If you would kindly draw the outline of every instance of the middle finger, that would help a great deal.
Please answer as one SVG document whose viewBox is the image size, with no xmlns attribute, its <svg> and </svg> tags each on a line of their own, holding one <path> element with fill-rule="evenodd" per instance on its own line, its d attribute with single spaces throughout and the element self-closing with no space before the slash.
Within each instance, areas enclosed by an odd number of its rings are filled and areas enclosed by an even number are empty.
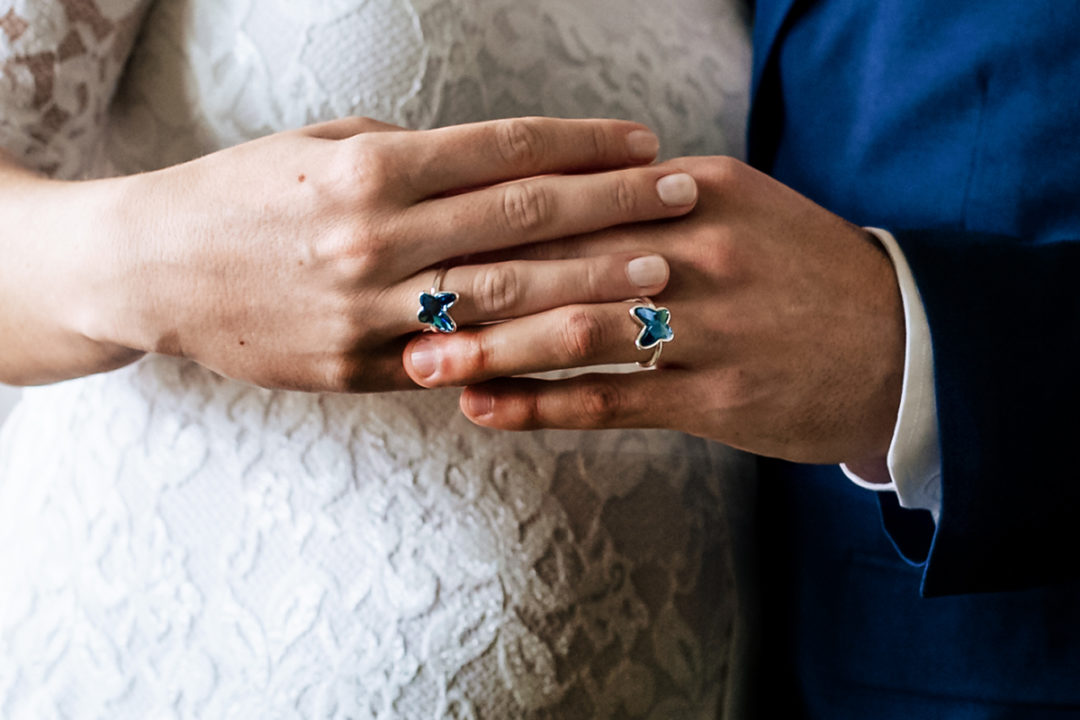
<svg viewBox="0 0 1080 720">
<path fill-rule="evenodd" d="M 593 232 L 616 225 L 681 216 L 692 210 L 697 199 L 697 187 L 691 175 L 660 167 L 649 167 L 586 175 L 538 177 L 421 203 L 407 211 L 404 222 L 414 230 L 409 234 L 418 238 L 438 236 L 440 245 L 438 258 L 432 258 L 431 244 L 417 245 L 413 250 L 415 260 L 425 265 L 438 260 Z"/>
</svg>

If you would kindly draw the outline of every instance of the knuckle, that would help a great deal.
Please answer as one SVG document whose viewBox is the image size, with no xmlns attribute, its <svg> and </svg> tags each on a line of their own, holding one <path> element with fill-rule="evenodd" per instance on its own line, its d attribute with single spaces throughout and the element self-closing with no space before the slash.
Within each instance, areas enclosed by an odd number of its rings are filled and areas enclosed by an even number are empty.
<svg viewBox="0 0 1080 720">
<path fill-rule="evenodd" d="M 612 196 L 612 204 L 617 212 L 625 216 L 634 216 L 638 208 L 638 198 L 633 186 L 628 177 L 622 176 L 617 176 L 611 189 Z"/>
<path fill-rule="evenodd" d="M 352 225 L 344 227 L 324 237 L 317 248 L 316 256 L 328 259 L 336 277 L 347 286 L 356 281 L 374 277 L 386 272 L 388 265 L 395 257 L 393 238 L 381 228 Z"/>
<path fill-rule="evenodd" d="M 583 424 L 589 426 L 605 426 L 618 416 L 622 403 L 620 391 L 616 385 L 610 382 L 599 382 L 584 388 L 579 397 L 579 406 L 578 411 Z"/>
<path fill-rule="evenodd" d="M 721 189 L 732 189 L 737 188 L 742 171 L 743 164 L 731 156 L 717 156 L 709 165 L 708 174 L 714 185 Z"/>
<path fill-rule="evenodd" d="M 518 118 L 501 123 L 496 126 L 496 140 L 495 144 L 503 161 L 509 165 L 532 167 L 540 163 L 545 153 L 545 136 L 537 120 L 532 118 Z"/>
<path fill-rule="evenodd" d="M 396 162 L 393 156 L 375 135 L 357 135 L 344 143 L 345 149 L 341 152 L 340 180 L 350 198 L 358 199 L 380 194 L 389 186 L 395 174 Z"/>
<path fill-rule="evenodd" d="M 722 427 L 735 418 L 742 416 L 751 408 L 761 402 L 763 390 L 756 376 L 744 369 L 734 367 L 724 369 L 712 376 L 713 382 L 708 401 L 710 407 L 708 414 L 712 416 L 709 422 L 715 427 Z"/>
<path fill-rule="evenodd" d="M 583 362 L 595 356 L 603 346 L 607 335 L 604 323 L 597 317 L 585 308 L 575 308 L 568 316 L 566 320 L 562 325 L 562 348 L 567 359 L 571 362 Z"/>
<path fill-rule="evenodd" d="M 744 261 L 741 256 L 739 244 L 722 235 L 714 236 L 701 239 L 696 245 L 700 254 L 697 259 L 697 264 L 705 270 L 707 274 L 713 277 L 719 277 L 732 278 L 737 277 L 742 273 Z"/>
<path fill-rule="evenodd" d="M 364 277 L 369 277 L 376 273 L 382 273 L 389 264 L 389 260 L 396 255 L 394 245 L 387 234 L 377 229 L 368 229 L 359 234 L 354 242 L 353 251 L 353 256 L 362 270 Z"/>
<path fill-rule="evenodd" d="M 587 299 L 596 300 L 606 299 L 612 284 L 611 279 L 613 275 L 612 267 L 605 258 L 587 258 L 583 262 L 577 263 L 578 267 L 575 287 L 581 291 L 579 296 L 583 302 Z M 619 268 L 616 272 L 625 275 L 624 262 L 618 262 Z"/>
<path fill-rule="evenodd" d="M 381 129 L 386 126 L 380 121 L 370 116 L 359 115 L 361 116 L 353 116 L 351 119 L 355 126 L 358 133 L 366 133 L 376 131 Z"/>
<path fill-rule="evenodd" d="M 363 387 L 364 370 L 362 362 L 358 358 L 347 355 L 339 355 L 327 362 L 326 375 L 326 383 L 329 391 L 345 393 L 356 392 Z"/>
<path fill-rule="evenodd" d="M 591 141 L 593 156 L 598 159 L 606 158 L 610 153 L 609 148 L 614 146 L 613 138 L 606 125 L 599 123 L 592 123 L 589 136 Z"/>
<path fill-rule="evenodd" d="M 456 356 L 462 358 L 462 364 L 459 369 L 461 377 L 471 379 L 485 377 L 493 366 L 495 361 L 494 351 L 485 334 L 481 332 L 469 336 L 465 351 Z M 449 353 L 452 357 L 455 353 Z"/>
<path fill-rule="evenodd" d="M 318 322 L 320 339 L 319 350 L 327 355 L 331 363 L 342 362 L 357 354 L 358 350 L 364 347 L 371 336 L 372 328 L 361 320 L 360 303 L 352 297 L 352 293 L 344 290 L 330 292 L 318 305 L 317 315 L 321 318 Z"/>
<path fill-rule="evenodd" d="M 342 264 L 353 264 L 357 249 L 362 243 L 358 242 L 357 235 L 352 229 L 341 225 L 323 233 L 311 243 L 311 249 L 308 254 L 318 262 L 323 263 L 328 263 L 337 271 L 343 270 Z"/>
<path fill-rule="evenodd" d="M 724 381 L 721 385 L 721 395 L 729 406 L 742 407 L 751 403 L 759 392 L 755 377 L 746 369 L 736 366 L 725 376 Z"/>
<path fill-rule="evenodd" d="M 519 298 L 519 279 L 515 270 L 508 264 L 499 264 L 486 267 L 476 275 L 473 297 L 481 313 L 490 316 L 499 315 L 515 307 Z"/>
<path fill-rule="evenodd" d="M 357 316 L 355 304 L 341 297 L 335 304 L 337 308 L 334 313 L 334 319 L 329 329 L 329 336 L 326 340 L 326 348 L 343 356 L 349 355 L 363 345 L 366 329 Z"/>
<path fill-rule="evenodd" d="M 520 182 L 506 186 L 503 192 L 502 201 L 503 218 L 508 229 L 513 232 L 532 232 L 547 224 L 552 215 L 552 197 L 548 190 L 536 182 Z"/>
</svg>

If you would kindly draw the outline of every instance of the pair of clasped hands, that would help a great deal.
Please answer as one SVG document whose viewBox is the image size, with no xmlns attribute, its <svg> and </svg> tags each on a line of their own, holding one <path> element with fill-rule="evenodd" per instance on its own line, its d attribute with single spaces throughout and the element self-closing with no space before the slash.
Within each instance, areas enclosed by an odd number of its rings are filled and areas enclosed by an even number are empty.
<svg viewBox="0 0 1080 720">
<path fill-rule="evenodd" d="M 266 387 L 338 393 L 465 385 L 460 408 L 475 424 L 502 429 L 636 427 L 677 429 L 763 454 L 810 462 L 860 461 L 885 455 L 896 416 L 903 366 L 903 314 L 892 265 L 872 236 L 740 162 L 727 157 L 691 157 L 653 165 L 659 144 L 647 127 L 624 121 L 523 118 L 417 132 L 354 117 L 266 137 L 174 168 L 120 180 L 121 223 L 114 228 L 112 277 L 97 277 L 101 311 L 84 319 L 85 332 L 121 365 L 148 351 L 183 356 L 229 377 Z M 625 301 L 645 296 L 670 309 L 675 339 L 665 347 L 658 369 L 630 374 L 588 374 L 556 381 L 514 377 L 543 371 L 649 359 L 633 342 L 639 329 Z M 459 327 L 455 334 L 424 333 L 417 317 L 419 293 L 429 290 L 440 267 L 447 268 L 440 287 L 460 294 L 451 312 Z"/>
</svg>

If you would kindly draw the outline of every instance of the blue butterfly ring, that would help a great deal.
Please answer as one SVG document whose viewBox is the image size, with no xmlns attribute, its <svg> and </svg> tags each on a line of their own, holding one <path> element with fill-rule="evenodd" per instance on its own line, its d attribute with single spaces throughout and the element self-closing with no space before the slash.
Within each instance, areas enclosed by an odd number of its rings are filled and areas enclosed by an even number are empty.
<svg viewBox="0 0 1080 720">
<path fill-rule="evenodd" d="M 448 334 L 457 331 L 457 325 L 447 310 L 457 302 L 459 295 L 454 292 L 441 290 L 441 283 L 446 271 L 445 266 L 437 271 L 433 284 L 429 292 L 421 292 L 419 296 L 420 309 L 417 315 L 419 321 L 429 326 L 429 330 Z"/>
<path fill-rule="evenodd" d="M 635 304 L 629 311 L 632 318 L 642 326 L 635 340 L 635 347 L 640 350 L 654 350 L 652 355 L 648 361 L 639 361 L 638 365 L 643 368 L 653 368 L 657 365 L 663 349 L 664 344 L 673 340 L 674 334 L 670 324 L 670 311 L 666 308 L 658 307 L 648 298 L 643 297 L 630 301 Z"/>
</svg>

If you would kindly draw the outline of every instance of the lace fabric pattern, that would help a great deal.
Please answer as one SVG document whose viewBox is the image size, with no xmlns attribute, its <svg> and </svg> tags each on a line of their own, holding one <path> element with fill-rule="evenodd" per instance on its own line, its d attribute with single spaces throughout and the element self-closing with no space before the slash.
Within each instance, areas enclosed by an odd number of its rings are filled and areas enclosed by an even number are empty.
<svg viewBox="0 0 1080 720">
<path fill-rule="evenodd" d="M 147 6 L 146 0 L 0 0 L 0 146 L 27 166 L 47 174 L 70 179 L 80 177 L 89 170 L 92 153 L 100 141 L 109 103 Z"/>
<path fill-rule="evenodd" d="M 749 477 L 744 457 L 676 433 L 641 431 L 496 433 L 472 426 L 459 414 L 454 390 L 355 396 L 271 392 L 224 379 L 188 362 L 154 355 L 120 371 L 28 391 L 0 435 L 0 714 L 6 718 L 717 718 L 728 692 L 736 605 L 726 486 Z M 510 115 L 619 116 L 646 122 L 659 132 L 666 154 L 741 153 L 749 68 L 746 22 L 735 2 L 436 0 L 159 0 L 146 15 L 108 113 L 89 110 L 65 130 L 40 141 L 25 74 L 7 70 L 21 51 L 5 45 L 0 62 L 16 86 L 0 107 L 6 149 L 66 177 L 137 172 L 173 164 L 267 133 L 352 113 L 418 128 Z M 128 0 L 9 3 L 15 17 L 68 19 L 34 26 L 37 52 L 63 44 L 74 5 L 114 19 L 142 17 L 142 5 Z M 112 58 L 102 66 L 119 72 L 125 40 L 116 30 L 88 56 Z M 94 84 L 87 107 L 108 102 L 113 80 Z"/>
<path fill-rule="evenodd" d="M 321 0 L 296 4 L 286 0 L 178 1 L 156 3 L 110 116 L 103 171 L 133 172 L 175 164 L 265 134 L 349 115 L 363 115 L 415 129 L 529 114 L 565 117 L 622 117 L 646 123 L 661 135 L 663 155 L 723 154 L 742 155 L 749 80 L 749 33 L 740 0 L 681 0 L 666 5 L 635 0 L 513 2 L 509 0 Z"/>
</svg>

